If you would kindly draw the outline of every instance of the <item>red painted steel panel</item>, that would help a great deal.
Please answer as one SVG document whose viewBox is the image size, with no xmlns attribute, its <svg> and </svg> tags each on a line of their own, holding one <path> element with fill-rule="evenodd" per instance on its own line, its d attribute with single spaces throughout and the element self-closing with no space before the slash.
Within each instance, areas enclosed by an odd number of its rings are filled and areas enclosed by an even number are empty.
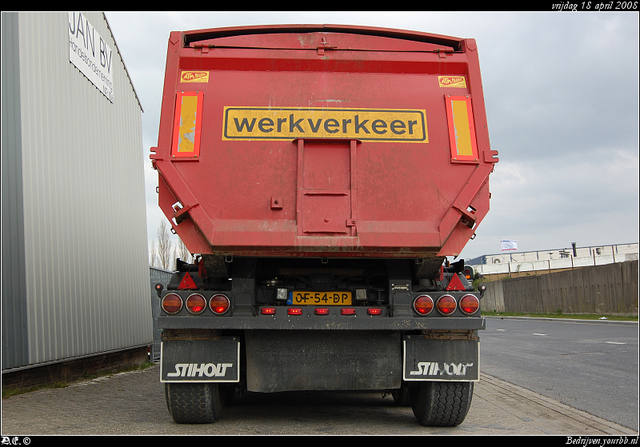
<svg viewBox="0 0 640 447">
<path fill-rule="evenodd" d="M 158 143 L 150 156 L 159 174 L 159 205 L 191 252 L 237 255 L 272 256 L 430 257 L 459 254 L 489 210 L 488 178 L 497 159 L 490 147 L 475 40 L 398 30 L 330 25 L 240 27 L 170 33 Z M 198 157 L 174 157 L 171 150 L 175 136 L 176 98 L 182 92 L 199 92 L 198 117 L 201 125 Z M 447 97 L 468 97 L 472 122 L 459 128 L 473 132 L 474 158 L 452 159 L 452 145 L 456 136 L 447 111 Z"/>
</svg>

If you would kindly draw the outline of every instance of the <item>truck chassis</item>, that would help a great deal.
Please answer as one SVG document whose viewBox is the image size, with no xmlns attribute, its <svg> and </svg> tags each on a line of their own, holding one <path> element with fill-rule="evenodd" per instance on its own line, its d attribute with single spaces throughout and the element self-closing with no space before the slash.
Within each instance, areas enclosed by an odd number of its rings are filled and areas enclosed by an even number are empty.
<svg viewBox="0 0 640 447">
<path fill-rule="evenodd" d="M 178 261 L 179 269 L 167 286 L 157 285 L 164 313 L 158 319 L 158 326 L 163 330 L 161 369 L 169 412 L 177 423 L 212 423 L 220 418 L 225 404 L 229 405 L 236 391 L 266 393 L 307 390 L 378 390 L 390 392 L 398 405 L 411 405 L 419 424 L 449 426 L 462 424 L 471 403 L 474 383 L 479 379 L 479 330 L 484 329 L 484 319 L 480 317 L 479 300 L 481 293 L 474 292 L 459 263 L 439 269 L 433 279 L 417 278 L 421 266 L 413 260 L 250 258 L 227 259 L 228 276 L 207 275 L 205 256 L 192 265 Z M 303 300 L 306 293 L 309 304 L 291 305 L 293 291 L 300 291 Z M 427 295 L 434 305 L 428 313 L 415 302 Z M 215 308 L 221 295 L 229 299 L 227 309 Z M 345 304 L 333 304 L 346 291 L 352 299 Z M 454 308 L 437 306 L 440 300 L 452 300 Z M 464 296 L 473 308 L 464 308 Z"/>
</svg>

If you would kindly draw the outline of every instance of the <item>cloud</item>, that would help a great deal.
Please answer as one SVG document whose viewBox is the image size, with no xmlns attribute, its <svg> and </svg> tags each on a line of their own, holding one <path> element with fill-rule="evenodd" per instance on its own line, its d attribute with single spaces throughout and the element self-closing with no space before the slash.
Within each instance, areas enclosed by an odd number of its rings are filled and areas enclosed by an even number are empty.
<svg viewBox="0 0 640 447">
<path fill-rule="evenodd" d="M 571 242 L 577 242 L 579 246 L 636 242 L 638 229 L 638 154 L 623 150 L 614 150 L 605 158 L 599 160 L 576 158 L 570 155 L 562 154 L 554 158 L 513 162 L 501 160 L 490 180 L 490 187 L 492 193 L 491 210 L 479 228 L 477 240 L 471 241 L 461 257 L 468 258 L 500 251 L 499 240 L 505 238 L 518 240 L 520 251 L 570 247 Z"/>
</svg>

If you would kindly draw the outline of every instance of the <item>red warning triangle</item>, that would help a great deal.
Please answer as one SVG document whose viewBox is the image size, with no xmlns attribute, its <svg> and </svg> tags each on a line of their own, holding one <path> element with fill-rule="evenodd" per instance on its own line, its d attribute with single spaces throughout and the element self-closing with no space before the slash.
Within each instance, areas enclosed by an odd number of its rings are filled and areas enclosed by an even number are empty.
<svg viewBox="0 0 640 447">
<path fill-rule="evenodd" d="M 462 283 L 458 275 L 459 274 L 454 274 L 446 289 L 446 290 L 450 291 L 451 290 L 465 290 L 465 286 Z"/>
<path fill-rule="evenodd" d="M 178 289 L 196 289 L 198 288 L 192 278 L 190 274 L 187 272 L 179 285 Z"/>
</svg>

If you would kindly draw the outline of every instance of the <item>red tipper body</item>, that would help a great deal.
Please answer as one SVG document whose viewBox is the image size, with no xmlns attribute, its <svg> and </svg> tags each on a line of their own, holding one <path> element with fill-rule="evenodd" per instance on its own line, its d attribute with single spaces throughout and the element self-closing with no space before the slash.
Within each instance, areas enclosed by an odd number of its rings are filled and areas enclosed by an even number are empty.
<svg viewBox="0 0 640 447">
<path fill-rule="evenodd" d="M 458 256 L 490 208 L 488 177 L 498 159 L 490 147 L 477 51 L 475 40 L 408 31 L 337 25 L 290 25 L 215 29 L 170 33 L 158 143 L 151 156 L 159 175 L 159 205 L 191 253 L 239 256 L 418 258 Z"/>
<path fill-rule="evenodd" d="M 315 25 L 244 27 L 170 33 L 158 144 L 151 157 L 159 175 L 159 205 L 196 260 L 191 264 L 179 261 L 168 285 L 156 286 L 162 311 L 156 321 L 163 334 L 160 375 L 170 413 L 176 422 L 196 423 L 216 421 L 223 405 L 237 390 L 266 393 L 306 390 L 384 390 L 403 406 L 410 403 L 420 425 L 459 425 L 467 415 L 475 382 L 479 380 L 479 330 L 486 328 L 479 304 L 484 290 L 474 291 L 472 269 L 463 262 L 445 263 L 445 257 L 459 254 L 490 208 L 488 179 L 498 155 L 490 149 L 475 41 L 415 32 L 347 26 Z"/>
</svg>

